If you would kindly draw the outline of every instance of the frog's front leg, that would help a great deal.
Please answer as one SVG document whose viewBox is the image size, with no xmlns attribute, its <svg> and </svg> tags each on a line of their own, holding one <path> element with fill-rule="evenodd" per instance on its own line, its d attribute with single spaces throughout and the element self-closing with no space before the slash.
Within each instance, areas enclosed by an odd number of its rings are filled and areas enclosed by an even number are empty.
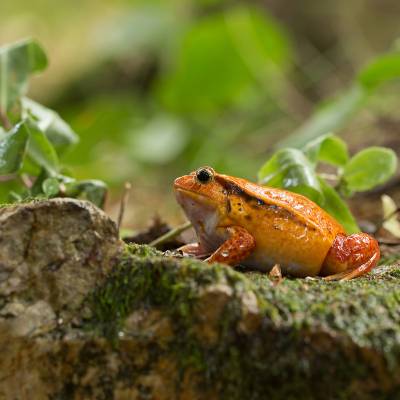
<svg viewBox="0 0 400 400">
<path fill-rule="evenodd" d="M 209 263 L 220 262 L 234 266 L 238 264 L 249 256 L 256 244 L 253 236 L 245 229 L 239 226 L 227 227 L 229 237 L 210 257 L 205 260 Z"/>
<path fill-rule="evenodd" d="M 189 243 L 178 248 L 177 251 L 181 251 L 183 255 L 198 258 L 200 259 L 205 258 L 210 255 L 210 252 L 206 252 L 203 248 L 199 243 Z"/>
</svg>

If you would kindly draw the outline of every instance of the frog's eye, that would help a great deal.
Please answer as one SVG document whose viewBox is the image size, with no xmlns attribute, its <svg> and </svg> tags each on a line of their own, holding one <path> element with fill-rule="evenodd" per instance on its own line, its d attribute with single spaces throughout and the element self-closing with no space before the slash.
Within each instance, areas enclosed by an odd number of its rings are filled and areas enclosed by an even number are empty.
<svg viewBox="0 0 400 400">
<path fill-rule="evenodd" d="M 197 180 L 201 183 L 206 183 L 210 181 L 213 177 L 213 173 L 211 169 L 205 168 L 200 168 L 200 169 L 196 171 L 196 176 Z"/>
</svg>

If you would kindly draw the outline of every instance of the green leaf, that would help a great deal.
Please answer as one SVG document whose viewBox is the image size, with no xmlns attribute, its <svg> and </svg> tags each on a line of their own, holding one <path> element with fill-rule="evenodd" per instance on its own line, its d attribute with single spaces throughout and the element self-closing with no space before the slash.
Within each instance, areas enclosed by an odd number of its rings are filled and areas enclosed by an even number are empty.
<svg viewBox="0 0 400 400">
<path fill-rule="evenodd" d="M 324 196 L 324 200 L 323 204 L 318 204 L 321 206 L 343 226 L 345 230 L 348 234 L 359 232 L 360 230 L 353 216 L 346 203 L 344 202 L 336 191 L 322 179 L 319 179 L 320 186 L 322 190 Z"/>
<path fill-rule="evenodd" d="M 301 150 L 288 148 L 277 151 L 261 168 L 258 174 L 258 179 L 260 184 L 287 189 L 304 195 L 313 200 L 319 203 L 323 201 L 323 196 L 317 176 L 312 165 Z"/>
<path fill-rule="evenodd" d="M 309 143 L 305 146 L 304 151 L 306 155 L 311 162 L 315 164 L 319 161 L 325 162 L 337 166 L 344 166 L 348 162 L 349 158 L 348 149 L 346 144 L 343 140 L 336 136 L 332 134 L 328 134 L 317 138 Z"/>
<path fill-rule="evenodd" d="M 78 142 L 79 138 L 66 122 L 55 112 L 32 100 L 25 97 L 22 100 L 23 115 L 26 117 L 32 117 L 36 122 L 38 127 L 46 136 L 59 153 L 67 147 Z"/>
<path fill-rule="evenodd" d="M 14 179 L 13 179 L 5 181 L 1 180 L 0 183 L 0 204 L 10 203 L 12 202 L 12 198 L 10 196 L 11 193 L 22 193 L 25 189 L 22 184 L 20 180 Z"/>
<path fill-rule="evenodd" d="M 370 147 L 359 152 L 353 156 L 343 170 L 342 180 L 341 184 L 345 186 L 349 190 L 354 192 L 370 190 L 376 186 L 384 183 L 395 173 L 397 165 L 397 157 L 394 151 L 390 149 L 382 147 Z"/>
<path fill-rule="evenodd" d="M 84 181 L 80 181 L 68 183 L 66 185 L 66 190 L 65 194 L 70 197 L 77 198 L 82 198 L 90 201 L 99 207 L 103 209 L 107 193 L 107 187 L 105 183 L 101 181 L 97 180 L 86 180 Z"/>
<path fill-rule="evenodd" d="M 25 123 L 18 123 L 13 129 L 0 139 L 0 175 L 7 175 L 15 173 L 21 168 L 27 145 L 29 134 L 27 129 Z"/>
<path fill-rule="evenodd" d="M 37 198 L 43 196 L 43 184 L 45 180 L 49 178 L 47 171 L 44 168 L 40 168 L 36 175 L 36 179 L 35 179 L 34 183 L 30 189 L 30 194 L 32 197 Z M 29 160 L 29 158 L 26 159 Z"/>
<path fill-rule="evenodd" d="M 42 184 L 42 189 L 44 194 L 49 197 L 53 197 L 57 195 L 60 191 L 60 183 L 58 179 L 53 177 L 51 178 L 46 178 Z"/>
<path fill-rule="evenodd" d="M 181 112 L 214 112 L 243 103 L 246 96 L 260 96 L 277 86 L 282 80 L 282 72 L 289 66 L 290 54 L 290 47 L 289 42 L 284 32 L 276 22 L 262 11 L 244 6 L 230 8 L 222 12 L 213 14 L 203 18 L 188 31 L 183 40 L 177 59 L 175 70 L 165 77 L 162 95 L 168 106 Z"/>
<path fill-rule="evenodd" d="M 40 130 L 37 123 L 31 119 L 28 119 L 27 124 L 28 129 L 30 133 L 30 137 L 29 139 L 27 153 L 35 163 L 44 168 L 51 175 L 55 175 L 58 171 L 59 162 L 57 154 L 54 148 L 47 138 L 45 134 Z"/>
<path fill-rule="evenodd" d="M 326 105 L 317 109 L 303 124 L 288 137 L 278 143 L 276 147 L 294 147 L 301 148 L 308 142 L 320 136 L 333 131 L 337 131 L 358 111 L 368 98 L 370 94 L 382 84 L 394 79 L 400 78 L 400 52 L 396 51 L 376 58 L 360 71 L 355 80 L 352 86 L 341 95 Z"/>
<path fill-rule="evenodd" d="M 329 133 L 333 131 L 337 131 L 355 114 L 366 99 L 366 92 L 358 85 L 354 85 L 349 89 L 335 99 L 325 104 L 317 109 L 308 120 L 307 120 L 296 130 L 288 137 L 277 143 L 276 147 L 291 147 L 302 148 L 310 141 L 318 137 Z"/>
<path fill-rule="evenodd" d="M 375 89 L 382 84 L 387 82 L 391 80 L 400 78 L 400 52 L 396 52 L 394 53 L 390 53 L 377 58 L 361 70 L 358 76 L 359 81 L 363 87 L 370 91 Z"/>
<path fill-rule="evenodd" d="M 24 95 L 27 89 L 28 79 L 30 74 L 41 71 L 47 67 L 47 59 L 44 51 L 38 43 L 31 39 L 27 39 L 7 46 L 0 47 L 0 109 L 4 112 L 8 111 L 22 95 Z"/>
</svg>

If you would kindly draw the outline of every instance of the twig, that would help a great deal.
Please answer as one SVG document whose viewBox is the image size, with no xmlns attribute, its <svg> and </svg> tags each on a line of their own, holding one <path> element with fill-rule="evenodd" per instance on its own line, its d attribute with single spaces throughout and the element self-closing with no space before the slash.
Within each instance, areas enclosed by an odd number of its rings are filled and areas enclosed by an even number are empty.
<svg viewBox="0 0 400 400">
<path fill-rule="evenodd" d="M 168 241 L 169 240 L 174 238 L 192 226 L 191 222 L 187 222 L 171 230 L 149 243 L 150 246 L 156 247 Z"/>
<path fill-rule="evenodd" d="M 334 174 L 322 173 L 318 173 L 319 176 L 324 179 L 333 181 L 337 181 L 339 178 L 338 176 Z"/>
<path fill-rule="evenodd" d="M 400 240 L 394 240 L 382 238 L 378 238 L 377 240 L 379 244 L 383 244 L 387 246 L 396 246 L 400 245 Z"/>
<path fill-rule="evenodd" d="M 3 182 L 5 182 L 15 179 L 16 175 L 14 172 L 13 174 L 5 175 L 0 176 L 0 183 Z"/>
<path fill-rule="evenodd" d="M 1 110 L 0 111 L 0 122 L 6 130 L 10 130 L 12 127 L 12 125 L 5 112 Z"/>
<path fill-rule="evenodd" d="M 125 208 L 128 200 L 131 188 L 131 184 L 128 182 L 126 182 L 124 186 L 124 191 L 121 199 L 119 212 L 117 226 L 118 231 L 119 231 L 122 223 L 123 217 L 125 212 Z"/>
</svg>

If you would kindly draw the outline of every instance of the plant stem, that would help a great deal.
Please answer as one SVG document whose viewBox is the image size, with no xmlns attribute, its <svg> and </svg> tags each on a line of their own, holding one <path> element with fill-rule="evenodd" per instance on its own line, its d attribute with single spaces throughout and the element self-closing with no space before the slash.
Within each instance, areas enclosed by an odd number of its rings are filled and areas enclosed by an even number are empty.
<svg viewBox="0 0 400 400">
<path fill-rule="evenodd" d="M 168 241 L 169 240 L 174 238 L 192 226 L 191 222 L 187 221 L 187 222 L 171 230 L 149 243 L 150 246 L 156 247 Z"/>
<path fill-rule="evenodd" d="M 126 182 L 124 186 L 124 191 L 121 200 L 118 218 L 117 227 L 117 228 L 119 232 L 122 222 L 125 211 L 125 208 L 128 200 L 131 188 L 131 184 L 128 182 Z"/>
<path fill-rule="evenodd" d="M 12 127 L 11 123 L 6 114 L 3 110 L 0 109 L 0 122 L 3 127 L 7 130 L 10 130 Z"/>
<path fill-rule="evenodd" d="M 22 174 L 21 173 L 20 178 L 22 182 L 26 188 L 31 189 L 33 185 L 33 183 L 29 176 L 26 174 Z"/>
</svg>

